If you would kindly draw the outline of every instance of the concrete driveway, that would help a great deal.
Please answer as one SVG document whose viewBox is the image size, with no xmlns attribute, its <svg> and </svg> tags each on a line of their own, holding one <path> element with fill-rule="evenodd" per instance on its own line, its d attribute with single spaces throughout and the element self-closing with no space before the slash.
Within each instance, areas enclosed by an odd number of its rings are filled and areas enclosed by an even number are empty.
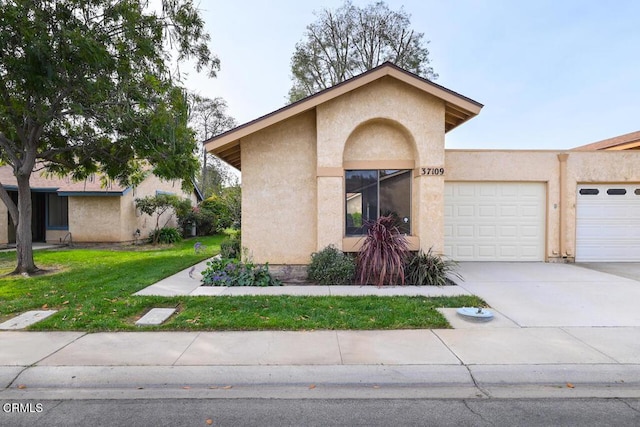
<svg viewBox="0 0 640 427">
<path fill-rule="evenodd" d="M 640 263 L 634 262 L 591 262 L 587 263 L 577 263 L 574 265 L 603 272 L 635 280 L 640 281 Z"/>
<path fill-rule="evenodd" d="M 465 281 L 457 281 L 461 287 L 482 298 L 494 309 L 521 327 L 640 327 L 640 281 L 573 264 L 543 263 L 464 262 L 458 266 Z M 640 278 L 640 268 L 637 268 L 638 276 L 632 276 L 632 272 L 627 271 L 627 276 Z"/>
</svg>

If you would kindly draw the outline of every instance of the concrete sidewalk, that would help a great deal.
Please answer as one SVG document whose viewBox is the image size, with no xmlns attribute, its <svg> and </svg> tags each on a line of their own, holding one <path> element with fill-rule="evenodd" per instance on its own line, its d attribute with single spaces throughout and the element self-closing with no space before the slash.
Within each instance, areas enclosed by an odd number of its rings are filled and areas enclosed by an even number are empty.
<svg viewBox="0 0 640 427">
<path fill-rule="evenodd" d="M 388 397 L 480 398 L 493 397 L 640 397 L 640 320 L 635 305 L 640 299 L 640 282 L 576 266 L 552 264 L 466 263 L 460 266 L 465 279 L 461 285 L 431 290 L 475 294 L 487 300 L 497 317 L 489 323 L 470 323 L 456 316 L 455 309 L 442 309 L 454 329 L 434 330 L 363 331 L 159 332 L 84 333 L 78 332 L 0 332 L 0 395 L 9 398 L 53 398 L 60 397 L 107 398 L 111 396 L 156 397 Z M 192 293 L 195 280 L 185 271 L 145 291 Z M 351 292 L 407 292 L 405 288 L 351 288 Z M 268 291 L 286 293 L 296 288 L 285 286 Z M 245 289 L 245 292 L 265 292 L 260 289 Z"/>
<path fill-rule="evenodd" d="M 399 388 L 423 397 L 521 397 L 559 395 L 605 397 L 640 397 L 640 328 L 471 328 L 450 330 L 252 332 L 130 332 L 89 334 L 68 332 L 0 332 L 0 384 L 5 388 L 0 395 L 23 396 L 53 396 L 61 390 L 100 397 L 118 390 L 134 391 L 144 389 L 165 390 L 196 389 L 201 391 L 245 396 L 263 393 L 265 388 L 298 393 L 301 389 L 323 387 L 323 396 L 376 390 L 379 396 L 397 393 Z"/>
</svg>

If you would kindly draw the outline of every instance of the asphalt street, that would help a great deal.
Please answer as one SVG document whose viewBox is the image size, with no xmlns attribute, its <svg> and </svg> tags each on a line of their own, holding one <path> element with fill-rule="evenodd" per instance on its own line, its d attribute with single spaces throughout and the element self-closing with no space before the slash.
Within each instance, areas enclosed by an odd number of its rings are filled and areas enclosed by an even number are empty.
<svg viewBox="0 0 640 427">
<path fill-rule="evenodd" d="M 640 425 L 640 399 L 425 399 L 367 399 L 265 399 L 165 399 L 143 400 L 54 400 L 2 402 L 4 408 L 0 413 L 0 425 L 9 427 L 18 426 L 130 426 L 274 426 L 546 426 L 627 426 Z M 21 412 L 16 403 L 26 412 Z"/>
</svg>

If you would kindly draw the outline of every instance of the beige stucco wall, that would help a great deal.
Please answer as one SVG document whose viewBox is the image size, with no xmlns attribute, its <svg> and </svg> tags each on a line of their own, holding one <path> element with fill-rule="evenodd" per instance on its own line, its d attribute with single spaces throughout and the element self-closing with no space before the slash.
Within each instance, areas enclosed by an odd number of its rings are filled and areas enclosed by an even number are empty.
<svg viewBox="0 0 640 427">
<path fill-rule="evenodd" d="M 440 167 L 444 165 L 444 102 L 395 79 L 386 77 L 322 104 L 317 107 L 317 143 L 318 169 L 322 172 L 318 178 L 318 202 L 322 209 L 318 213 L 318 251 L 329 244 L 348 250 L 353 249 L 351 239 L 344 239 L 345 220 L 344 177 L 343 170 L 348 169 L 413 169 L 417 171 L 421 167 Z M 442 195 L 444 187 L 444 178 L 430 176 L 428 180 L 416 174 L 412 186 L 413 202 L 412 209 L 412 234 L 420 237 L 420 244 L 440 248 L 443 237 Z"/>
<path fill-rule="evenodd" d="M 191 200 L 194 207 L 197 203 L 194 193 L 186 193 L 182 190 L 181 185 L 179 180 L 163 180 L 153 175 L 151 175 L 138 186 L 133 188 L 120 198 L 120 208 L 121 220 L 119 230 L 119 241 L 129 241 L 134 240 L 134 232 L 139 229 L 141 238 L 146 238 L 154 230 L 156 222 L 156 216 L 149 216 L 135 209 L 135 199 L 156 195 L 156 191 L 161 191 L 167 193 L 173 194 L 183 199 L 187 198 Z M 161 228 L 169 220 L 166 226 L 173 227 L 177 227 L 177 220 L 172 209 L 161 216 L 159 224 Z"/>
<path fill-rule="evenodd" d="M 560 166 L 558 151 L 526 150 L 446 150 L 445 171 L 445 181 L 471 181 L 538 182 L 545 183 L 547 191 L 545 253 L 546 258 L 560 257 Z"/>
<path fill-rule="evenodd" d="M 135 199 L 155 195 L 157 190 L 171 193 L 183 198 L 190 198 L 195 205 L 195 196 L 182 191 L 179 181 L 164 181 L 153 175 L 149 175 L 139 186 L 129 189 L 121 196 L 69 196 L 69 228 L 74 242 L 94 243 L 103 242 L 126 242 L 133 241 L 135 229 L 140 229 L 142 239 L 146 238 L 156 225 L 156 218 L 139 212 L 135 207 Z M 165 214 L 161 217 L 160 226 L 164 225 L 167 219 L 170 218 L 168 226 L 176 227 L 175 215 L 171 212 Z M 51 230 L 46 233 L 48 238 Z"/>
<path fill-rule="evenodd" d="M 640 153 L 633 151 L 606 151 L 584 152 L 579 151 L 505 150 L 446 150 L 446 181 L 522 181 L 546 183 L 547 192 L 546 221 L 546 256 L 547 260 L 562 259 L 572 260 L 575 255 L 576 213 L 576 188 L 579 183 L 625 183 L 640 182 Z M 566 158 L 565 173 L 561 173 L 561 161 Z"/>
<path fill-rule="evenodd" d="M 243 245 L 250 249 L 255 261 L 276 264 L 303 264 L 308 262 L 310 254 L 331 244 L 344 250 L 356 250 L 358 237 L 345 237 L 345 208 L 344 171 L 351 169 L 413 169 L 412 194 L 412 246 L 442 252 L 444 248 L 444 181 L 467 181 L 540 182 L 546 187 L 545 259 L 550 260 L 572 260 L 575 252 L 575 193 L 577 184 L 588 182 L 640 182 L 640 152 L 588 152 L 529 150 L 444 150 L 445 105 L 443 101 L 392 78 L 385 77 L 321 104 L 309 111 L 247 136 L 241 140 L 243 176 Z M 421 168 L 445 168 L 444 176 L 421 174 Z"/>
<path fill-rule="evenodd" d="M 162 180 L 151 173 L 138 187 L 130 189 L 122 196 L 117 195 L 111 196 L 102 195 L 98 196 L 69 196 L 69 230 L 46 230 L 46 242 L 51 243 L 59 243 L 65 239 L 69 239 L 67 235 L 71 233 L 72 240 L 77 243 L 126 242 L 134 240 L 134 233 L 137 228 L 141 229 L 141 238 L 146 238 L 155 226 L 155 218 L 135 211 L 135 198 L 155 195 L 157 190 L 175 194 L 180 197 L 192 199 L 192 204 L 196 205 L 196 197 L 194 193 L 186 193 L 181 189 L 180 180 Z M 8 213 L 5 204 L 0 202 L 0 224 L 8 224 Z M 8 227 L 3 225 L 0 229 L 0 245 L 6 245 L 8 241 Z M 175 217 L 172 213 L 168 226 L 178 226 Z M 161 220 L 162 226 L 170 214 L 165 214 Z"/>
<path fill-rule="evenodd" d="M 242 241 L 244 247 L 250 248 L 250 254 L 255 262 L 268 262 L 274 264 L 304 264 L 309 262 L 311 253 L 316 250 L 316 229 L 317 213 L 324 210 L 323 205 L 316 204 L 316 143 L 315 111 L 309 111 L 244 138 L 242 142 Z"/>
<path fill-rule="evenodd" d="M 120 233 L 120 214 L 119 216 L 120 202 L 119 197 L 107 196 L 79 196 L 81 197 L 69 196 L 69 231 L 74 242 L 115 242 L 119 241 Z"/>
<path fill-rule="evenodd" d="M 587 183 L 640 183 L 640 152 L 633 150 L 624 151 L 570 152 L 567 162 L 566 171 L 566 215 L 567 219 L 564 233 L 564 238 L 567 253 L 571 257 L 575 256 L 576 224 L 576 189 L 578 184 Z"/>
</svg>

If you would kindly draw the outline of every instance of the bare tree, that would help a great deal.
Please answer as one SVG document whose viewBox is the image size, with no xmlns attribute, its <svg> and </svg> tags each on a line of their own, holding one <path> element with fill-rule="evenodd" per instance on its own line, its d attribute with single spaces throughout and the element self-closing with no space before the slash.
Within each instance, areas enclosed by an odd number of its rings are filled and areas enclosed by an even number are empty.
<svg viewBox="0 0 640 427">
<path fill-rule="evenodd" d="M 426 47 L 429 42 L 424 40 L 424 34 L 410 29 L 410 15 L 402 8 L 397 11 L 390 10 L 386 3 L 380 1 L 362 8 L 355 6 L 348 0 L 336 10 L 324 9 L 315 13 L 317 20 L 307 26 L 304 39 L 297 44 L 291 63 L 293 85 L 289 92 L 289 101 L 294 102 L 389 61 L 427 79 L 435 80 L 438 76 L 430 65 L 429 52 Z"/>
</svg>

